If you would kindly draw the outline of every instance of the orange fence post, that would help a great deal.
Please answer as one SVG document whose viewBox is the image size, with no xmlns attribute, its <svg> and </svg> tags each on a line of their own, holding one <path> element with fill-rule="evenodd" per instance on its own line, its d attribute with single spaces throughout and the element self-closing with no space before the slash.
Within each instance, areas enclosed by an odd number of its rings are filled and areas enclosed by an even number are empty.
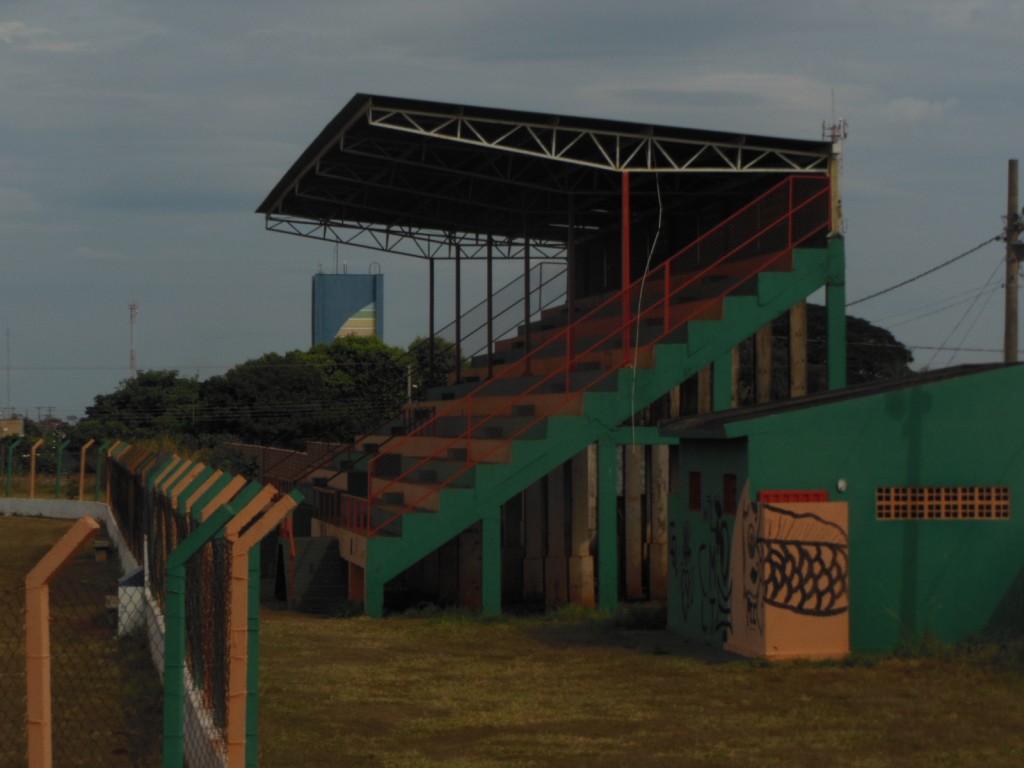
<svg viewBox="0 0 1024 768">
<path fill-rule="evenodd" d="M 79 483 L 79 492 L 78 501 L 84 501 L 85 473 L 87 450 L 96 443 L 94 439 L 91 439 L 85 443 L 81 449 L 80 460 Z"/>
<path fill-rule="evenodd" d="M 79 519 L 26 576 L 26 655 L 28 764 L 30 768 L 52 768 L 52 712 L 51 703 L 49 609 L 49 583 L 98 532 L 101 526 L 90 515 Z"/>
</svg>

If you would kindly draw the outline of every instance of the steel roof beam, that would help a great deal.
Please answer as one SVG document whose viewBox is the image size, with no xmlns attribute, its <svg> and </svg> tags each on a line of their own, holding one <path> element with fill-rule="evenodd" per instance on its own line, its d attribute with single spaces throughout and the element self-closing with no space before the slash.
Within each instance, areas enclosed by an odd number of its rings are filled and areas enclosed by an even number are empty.
<svg viewBox="0 0 1024 768">
<path fill-rule="evenodd" d="M 453 142 L 618 172 L 796 172 L 823 173 L 827 172 L 828 158 L 825 154 L 747 143 L 747 137 L 737 137 L 736 141 L 702 141 L 665 135 L 656 136 L 651 132 L 630 133 L 577 128 L 555 121 L 548 123 L 506 120 L 479 116 L 454 115 L 428 111 L 371 105 L 366 117 L 370 125 L 398 132 L 442 139 Z"/>
<path fill-rule="evenodd" d="M 486 258 L 486 237 L 474 234 L 455 234 L 412 227 L 384 227 L 368 224 L 305 219 L 271 214 L 265 220 L 266 230 L 420 258 L 454 259 L 454 254 L 447 252 L 450 246 L 457 244 L 462 247 L 462 259 Z M 566 245 L 560 241 L 530 238 L 531 256 L 550 259 L 564 259 L 566 251 Z M 522 257 L 525 244 L 523 239 L 493 236 L 494 254 L 503 259 L 517 259 Z"/>
</svg>

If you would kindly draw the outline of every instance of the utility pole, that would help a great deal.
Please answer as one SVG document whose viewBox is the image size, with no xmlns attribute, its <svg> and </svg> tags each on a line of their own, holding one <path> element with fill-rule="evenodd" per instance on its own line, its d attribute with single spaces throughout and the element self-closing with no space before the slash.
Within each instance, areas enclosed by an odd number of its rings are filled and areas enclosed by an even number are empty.
<svg viewBox="0 0 1024 768">
<path fill-rule="evenodd" d="M 133 302 L 129 305 L 130 313 L 130 376 L 134 378 L 137 372 L 136 347 L 136 343 L 135 334 L 138 309 L 138 304 Z"/>
<path fill-rule="evenodd" d="M 8 323 L 6 330 L 6 398 L 5 402 L 9 414 L 8 418 L 13 418 L 13 407 L 11 404 L 11 381 L 10 377 L 11 371 L 10 346 L 10 328 Z M 4 416 L 4 411 L 0 409 L 0 417 Z"/>
<path fill-rule="evenodd" d="M 1018 159 L 1010 159 L 1008 169 L 1008 201 L 1005 233 L 1006 253 L 1005 308 L 1004 347 L 1004 363 L 1017 363 L 1018 357 L 1018 279 L 1021 249 L 1019 241 L 1022 229 L 1020 215 L 1018 209 Z"/>
</svg>

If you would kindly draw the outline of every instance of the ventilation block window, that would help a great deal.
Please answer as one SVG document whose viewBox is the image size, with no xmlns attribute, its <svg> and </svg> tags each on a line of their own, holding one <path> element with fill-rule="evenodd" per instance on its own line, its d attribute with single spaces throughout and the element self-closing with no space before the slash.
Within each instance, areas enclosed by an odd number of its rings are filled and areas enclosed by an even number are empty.
<svg viewBox="0 0 1024 768">
<path fill-rule="evenodd" d="M 1007 486 L 983 487 L 948 486 L 944 487 L 880 487 L 876 489 L 876 518 L 882 520 L 985 520 L 1008 519 L 1010 515 L 1010 492 Z"/>
</svg>

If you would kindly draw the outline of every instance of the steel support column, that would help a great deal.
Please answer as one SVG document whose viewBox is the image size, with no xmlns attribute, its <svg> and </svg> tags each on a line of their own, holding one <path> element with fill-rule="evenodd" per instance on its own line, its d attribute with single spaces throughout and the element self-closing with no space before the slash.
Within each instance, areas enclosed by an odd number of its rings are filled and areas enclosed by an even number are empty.
<svg viewBox="0 0 1024 768">
<path fill-rule="evenodd" d="M 622 234 L 621 245 L 622 324 L 623 328 L 622 342 L 623 354 L 628 355 L 631 347 L 630 334 L 630 326 L 632 325 L 631 306 L 629 291 L 631 280 L 631 226 L 630 175 L 628 171 L 622 173 L 621 208 L 621 230 Z"/>
<path fill-rule="evenodd" d="M 527 368 L 524 372 L 525 375 L 529 375 L 529 355 L 532 350 L 530 321 L 531 317 L 531 286 L 530 277 L 531 259 L 529 238 L 526 238 L 524 244 L 524 339 L 525 347 L 524 352 Z"/>
<path fill-rule="evenodd" d="M 457 242 L 455 245 L 455 361 L 461 361 L 461 318 L 462 314 L 461 307 L 461 247 Z M 461 365 L 456 365 L 455 370 L 455 384 L 461 383 Z"/>
<path fill-rule="evenodd" d="M 428 374 L 427 381 L 431 383 L 434 379 L 435 349 L 435 258 L 429 258 L 429 302 L 429 311 L 428 325 L 429 329 L 428 348 Z"/>
<path fill-rule="evenodd" d="M 489 234 L 487 238 L 486 261 L 486 285 L 487 307 L 487 354 L 488 368 L 487 379 L 492 378 L 494 365 L 493 334 L 493 320 L 494 316 L 493 307 L 493 236 Z M 456 366 L 460 361 L 456 359 Z"/>
</svg>

